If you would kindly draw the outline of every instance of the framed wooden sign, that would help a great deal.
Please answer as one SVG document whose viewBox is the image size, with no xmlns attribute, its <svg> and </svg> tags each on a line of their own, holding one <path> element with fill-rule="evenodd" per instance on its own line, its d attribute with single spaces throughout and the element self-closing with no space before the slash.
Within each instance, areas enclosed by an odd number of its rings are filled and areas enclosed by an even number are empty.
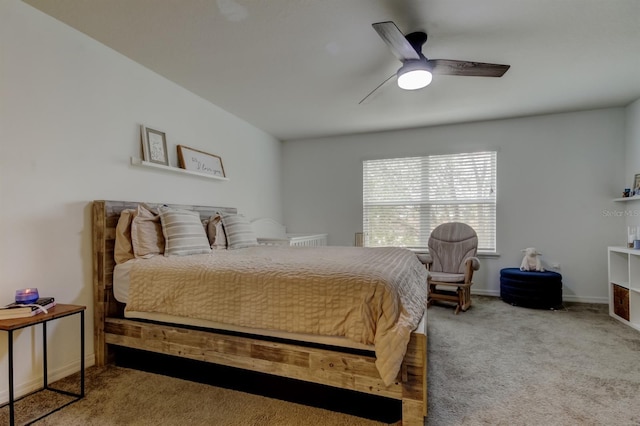
<svg viewBox="0 0 640 426">
<path fill-rule="evenodd" d="M 220 177 L 226 177 L 223 166 L 221 157 L 181 145 L 177 145 L 177 149 L 179 162 L 180 167 L 186 170 L 208 174 Z"/>
</svg>

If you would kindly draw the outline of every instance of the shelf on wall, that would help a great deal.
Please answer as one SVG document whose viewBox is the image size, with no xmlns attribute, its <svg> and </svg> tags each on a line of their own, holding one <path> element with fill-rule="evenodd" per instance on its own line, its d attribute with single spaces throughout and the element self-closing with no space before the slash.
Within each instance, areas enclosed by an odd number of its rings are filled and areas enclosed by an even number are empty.
<svg viewBox="0 0 640 426">
<path fill-rule="evenodd" d="M 131 164 L 135 166 L 147 167 L 161 170 L 173 172 L 195 176 L 211 179 L 225 181 L 229 181 L 229 178 L 216 176 L 204 173 L 187 170 L 180 168 L 158 164 L 146 161 L 136 157 L 131 157 Z"/>
<path fill-rule="evenodd" d="M 615 202 L 624 202 L 640 200 L 640 196 L 633 196 L 631 197 L 618 198 L 612 200 Z"/>
</svg>

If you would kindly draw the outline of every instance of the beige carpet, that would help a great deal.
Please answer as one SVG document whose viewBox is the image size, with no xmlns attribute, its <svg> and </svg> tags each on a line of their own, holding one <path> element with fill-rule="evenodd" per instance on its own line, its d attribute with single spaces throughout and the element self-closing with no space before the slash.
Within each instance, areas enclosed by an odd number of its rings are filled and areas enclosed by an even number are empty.
<svg viewBox="0 0 640 426">
<path fill-rule="evenodd" d="M 429 309 L 429 414 L 426 424 L 430 426 L 451 425 L 640 425 L 640 333 L 610 318 L 604 305 L 565 304 L 565 310 L 549 311 L 513 307 L 495 298 L 474 296 L 474 306 L 467 312 L 454 316 L 452 309 L 436 306 Z M 384 422 L 322 408 L 333 395 L 348 406 L 350 396 L 324 389 L 317 390 L 276 382 L 271 390 L 279 398 L 283 398 L 279 388 L 286 386 L 292 390 L 283 400 L 147 372 L 114 366 L 102 369 L 92 368 L 87 369 L 87 397 L 36 423 L 40 425 L 351 425 L 380 425 Z M 28 420 L 30 408 L 45 402 L 54 404 L 67 397 L 50 397 L 49 392 L 42 392 L 19 404 L 18 421 Z M 387 407 L 376 400 L 356 403 L 388 411 L 387 417 L 399 417 L 399 406 Z M 8 407 L 0 408 L 0 424 L 8 424 Z M 73 381 L 66 379 L 59 384 L 73 389 Z M 256 382 L 264 383 L 269 395 L 268 382 L 258 375 Z M 297 399 L 296 394 L 305 392 L 305 398 Z M 315 400 L 321 404 L 303 405 Z"/>
</svg>

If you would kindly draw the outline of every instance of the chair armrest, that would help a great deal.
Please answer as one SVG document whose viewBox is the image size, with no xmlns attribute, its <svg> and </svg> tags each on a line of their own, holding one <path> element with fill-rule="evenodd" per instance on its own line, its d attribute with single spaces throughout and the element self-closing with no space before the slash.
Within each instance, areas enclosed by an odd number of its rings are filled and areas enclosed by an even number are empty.
<svg viewBox="0 0 640 426">
<path fill-rule="evenodd" d="M 474 271 L 479 270 L 480 266 L 480 262 L 478 258 L 476 257 L 470 257 L 465 259 L 465 264 L 469 264 L 467 263 L 471 262 L 471 267 Z"/>
<path fill-rule="evenodd" d="M 470 283 L 472 282 L 473 274 L 474 271 L 479 269 L 480 267 L 480 263 L 478 258 L 476 257 L 470 257 L 465 259 L 465 283 Z"/>
<path fill-rule="evenodd" d="M 420 261 L 422 263 L 428 266 L 429 265 L 434 262 L 433 261 L 433 260 L 429 253 L 417 253 L 416 255 Z"/>
</svg>

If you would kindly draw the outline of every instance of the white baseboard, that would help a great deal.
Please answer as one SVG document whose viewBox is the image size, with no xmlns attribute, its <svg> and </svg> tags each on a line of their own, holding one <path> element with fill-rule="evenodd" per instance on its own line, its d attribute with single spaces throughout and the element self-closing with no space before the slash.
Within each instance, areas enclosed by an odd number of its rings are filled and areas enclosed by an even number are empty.
<svg viewBox="0 0 640 426">
<path fill-rule="evenodd" d="M 473 294 L 485 296 L 490 296 L 499 297 L 500 295 L 499 291 L 493 290 L 477 289 L 473 289 L 473 286 L 472 289 L 471 293 Z"/>
<path fill-rule="evenodd" d="M 580 303 L 606 304 L 610 303 L 609 302 L 608 298 L 598 297 L 589 297 L 577 296 L 563 295 L 563 300 L 566 301 Z"/>
<path fill-rule="evenodd" d="M 39 376 L 31 378 L 25 382 L 21 383 L 14 383 L 14 398 L 16 399 L 42 388 L 44 380 L 42 373 L 40 373 Z M 52 383 L 80 371 L 80 360 L 78 360 L 54 370 L 50 369 L 48 371 L 48 383 Z M 95 365 L 95 354 L 85 355 L 85 368 Z M 0 393 L 0 404 L 6 404 L 9 400 L 9 390 L 8 388 Z M 7 382 L 3 382 L 2 385 L 8 386 Z"/>
<path fill-rule="evenodd" d="M 563 301 L 581 303 L 606 304 L 610 303 L 607 297 L 587 297 L 579 296 L 563 295 Z M 471 293 L 479 295 L 499 297 L 501 293 L 497 290 L 473 289 Z"/>
</svg>

